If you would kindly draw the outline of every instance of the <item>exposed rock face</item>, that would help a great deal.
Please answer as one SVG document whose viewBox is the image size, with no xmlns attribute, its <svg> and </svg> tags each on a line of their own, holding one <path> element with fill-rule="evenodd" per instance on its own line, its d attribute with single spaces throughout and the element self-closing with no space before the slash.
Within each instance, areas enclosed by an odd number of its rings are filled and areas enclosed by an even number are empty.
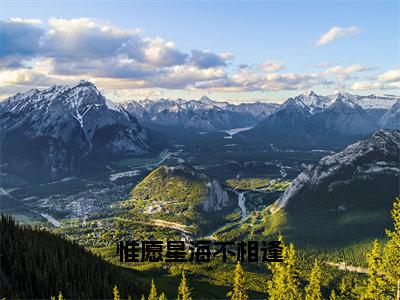
<svg viewBox="0 0 400 300">
<path fill-rule="evenodd" d="M 400 100 L 398 100 L 383 116 L 380 122 L 381 127 L 385 128 L 386 129 L 393 129 L 400 130 Z"/>
<path fill-rule="evenodd" d="M 204 234 L 226 223 L 226 216 L 234 211 L 238 206 L 238 198 L 236 194 L 222 185 L 215 179 L 205 174 L 194 169 L 191 165 L 180 164 L 175 166 L 161 166 L 151 172 L 139 183 L 132 190 L 129 198 L 122 204 L 124 213 L 132 214 L 137 218 L 150 222 L 163 222 L 168 221 L 168 228 L 173 222 L 175 227 L 180 227 L 194 234 Z"/>
<path fill-rule="evenodd" d="M 192 177 L 204 182 L 205 186 L 207 190 L 206 195 L 202 207 L 205 212 L 212 212 L 219 211 L 235 202 L 236 201 L 218 181 L 214 178 L 212 178 L 205 174 L 197 171 L 191 166 L 185 164 L 181 164 L 177 166 L 162 167 L 167 173 L 171 172 L 174 173 L 185 174 Z"/>
<path fill-rule="evenodd" d="M 313 133 L 318 133 L 334 135 L 339 137 L 344 136 L 356 136 L 365 135 L 375 131 L 377 127 L 370 115 L 360 106 L 353 101 L 351 97 L 344 95 L 338 95 L 338 96 L 333 104 L 323 111 L 313 116 L 310 121 Z"/>
<path fill-rule="evenodd" d="M 261 143 L 273 143 L 284 147 L 299 148 L 305 147 L 312 148 L 316 147 L 341 148 L 374 132 L 380 128 L 397 129 L 399 117 L 397 100 L 399 102 L 399 97 L 387 95 L 381 95 L 359 96 L 341 92 L 328 96 L 319 96 L 312 91 L 287 100 L 275 113 L 269 116 L 252 129 L 242 134 L 252 140 Z"/>
<path fill-rule="evenodd" d="M 346 186 L 356 181 L 376 180 L 380 177 L 392 177 L 395 183 L 400 174 L 400 166 L 399 162 L 400 152 L 400 131 L 390 130 L 381 130 L 367 138 L 349 146 L 344 150 L 338 153 L 322 158 L 317 165 L 311 166 L 297 177 L 286 190 L 282 196 L 277 200 L 277 204 L 282 207 L 289 205 L 293 201 L 306 201 L 307 195 L 314 191 L 323 187 L 325 193 L 333 192 L 338 186 Z"/>
<path fill-rule="evenodd" d="M 217 211 L 222 210 L 222 209 L 230 204 L 230 198 L 227 192 L 216 179 L 214 179 L 206 184 L 207 188 L 207 195 L 205 200 L 203 206 L 204 211 L 208 212 L 213 211 Z"/>
<path fill-rule="evenodd" d="M 91 82 L 81 81 L 76 85 L 71 87 L 65 86 L 55 86 L 43 91 L 33 90 L 11 97 L 0 103 L 0 128 L 2 136 L 2 148 L 6 148 L 4 157 L 10 164 L 14 164 L 17 169 L 23 167 L 18 165 L 18 160 L 26 161 L 27 165 L 25 170 L 21 170 L 21 173 L 28 173 L 33 169 L 37 168 L 50 175 L 52 179 L 76 171 L 81 161 L 95 155 L 120 155 L 120 156 L 146 153 L 149 149 L 146 143 L 147 137 L 145 132 L 134 117 L 126 111 L 105 99 Z M 13 151 L 16 147 L 20 151 Z M 35 167 L 29 168 L 34 163 Z"/>
<path fill-rule="evenodd" d="M 279 104 L 263 103 L 259 102 L 253 103 L 245 103 L 237 105 L 230 104 L 226 102 L 220 102 L 214 101 L 203 95 L 199 100 L 186 100 L 180 99 L 176 100 L 162 99 L 155 101 L 148 100 L 140 101 L 133 101 L 126 104 L 126 109 L 138 118 L 141 122 L 161 124 L 168 126 L 182 126 L 185 128 L 206 131 L 213 131 L 248 126 L 253 126 L 258 122 L 273 113 L 279 108 Z"/>
</svg>

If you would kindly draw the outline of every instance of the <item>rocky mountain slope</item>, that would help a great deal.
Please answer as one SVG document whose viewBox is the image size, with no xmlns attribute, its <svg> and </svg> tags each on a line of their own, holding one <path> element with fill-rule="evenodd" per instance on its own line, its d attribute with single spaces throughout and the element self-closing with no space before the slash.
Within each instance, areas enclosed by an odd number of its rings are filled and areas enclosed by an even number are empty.
<svg viewBox="0 0 400 300">
<path fill-rule="evenodd" d="M 222 186 L 216 179 L 212 178 L 188 165 L 181 164 L 176 166 L 160 166 L 144 178 L 132 191 L 128 200 L 124 201 L 121 205 L 122 211 L 126 218 L 151 222 L 158 222 L 163 221 L 167 224 L 173 224 L 178 228 L 185 228 L 185 231 L 195 233 L 206 232 L 210 229 L 214 228 L 224 223 L 224 215 L 236 208 L 238 204 L 237 195 L 228 189 Z"/>
<path fill-rule="evenodd" d="M 290 98 L 279 108 L 277 112 L 271 115 L 264 121 L 260 123 L 253 129 L 243 133 L 251 142 L 277 143 L 283 140 L 288 141 L 290 145 L 296 147 L 296 146 L 304 143 L 309 144 L 316 144 L 312 137 L 308 132 L 307 123 L 312 114 L 310 111 L 310 107 L 305 104 L 300 98 Z"/>
<path fill-rule="evenodd" d="M 368 135 L 380 128 L 396 128 L 392 120 L 396 112 L 396 104 L 399 99 L 394 96 L 382 95 L 359 96 L 341 92 L 328 96 L 320 96 L 311 91 L 293 98 L 290 98 L 274 113 L 258 124 L 255 128 L 244 133 L 254 142 L 263 143 L 273 143 L 285 147 L 335 147 L 340 148 Z"/>
<path fill-rule="evenodd" d="M 384 230 L 390 223 L 390 210 L 394 199 L 400 188 L 400 131 L 390 130 L 381 130 L 367 138 L 351 145 L 339 153 L 327 156 L 320 160 L 318 164 L 307 169 L 296 178 L 277 201 L 275 211 L 284 210 L 287 220 L 285 230 L 295 238 L 301 237 L 305 240 L 334 243 L 345 240 L 349 241 L 353 238 L 361 239 L 367 235 L 371 237 L 382 234 Z"/>
<path fill-rule="evenodd" d="M 391 129 L 395 129 L 400 130 L 400 100 L 398 100 L 383 116 L 380 121 L 380 125 L 382 128 Z"/>
<path fill-rule="evenodd" d="M 176 100 L 162 99 L 155 101 L 148 100 L 140 101 L 133 101 L 125 104 L 126 109 L 137 117 L 142 123 L 153 123 L 170 126 L 182 126 L 186 128 L 205 131 L 213 131 L 238 127 L 253 126 L 277 110 L 279 106 L 278 104 L 263 103 L 259 102 L 253 103 L 244 103 L 237 105 L 233 105 L 226 102 L 220 102 L 214 101 L 203 95 L 199 100 L 187 100 L 180 99 Z"/>
<path fill-rule="evenodd" d="M 334 102 L 324 110 L 313 115 L 310 120 L 311 127 L 312 127 L 311 131 L 316 134 L 340 136 L 359 136 L 368 134 L 376 130 L 377 126 L 369 114 L 349 96 L 345 94 L 339 94 L 334 98 Z"/>
<path fill-rule="evenodd" d="M 53 179 L 76 171 L 81 161 L 96 156 L 121 156 L 146 153 L 148 150 L 146 133 L 134 117 L 123 109 L 118 107 L 103 96 L 91 82 L 81 81 L 76 85 L 71 87 L 65 86 L 54 86 L 43 91 L 33 90 L 11 97 L 0 103 L 0 123 L 3 163 L 14 166 L 17 171 L 22 174 L 28 174 L 35 169 L 41 170 Z"/>
</svg>

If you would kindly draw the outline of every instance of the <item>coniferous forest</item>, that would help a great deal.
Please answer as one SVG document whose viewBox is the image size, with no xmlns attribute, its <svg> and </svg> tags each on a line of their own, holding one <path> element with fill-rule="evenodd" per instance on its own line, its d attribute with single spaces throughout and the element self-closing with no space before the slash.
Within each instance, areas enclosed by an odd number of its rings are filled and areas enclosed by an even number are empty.
<svg viewBox="0 0 400 300">
<path fill-rule="evenodd" d="M 19 225 L 10 217 L 2 215 L 0 224 L 1 242 L 1 270 L 1 297 L 12 298 L 49 298 L 58 295 L 58 299 L 71 298 L 108 298 L 121 299 L 121 292 L 129 297 L 145 299 L 145 293 L 148 300 L 166 299 L 164 291 L 157 291 L 156 283 L 152 279 L 149 293 L 137 273 L 106 262 L 101 258 L 89 252 L 74 242 L 68 241 L 47 231 L 35 227 Z M 329 299 L 361 299 L 365 300 L 388 299 L 400 299 L 400 197 L 394 203 L 392 214 L 394 230 L 386 230 L 388 241 L 382 246 L 376 239 L 366 258 L 368 266 L 366 279 L 356 286 L 349 286 L 343 281 L 338 290 L 331 289 Z M 324 299 L 321 282 L 323 274 L 320 266 L 321 262 L 315 261 L 307 278 L 302 278 L 298 255 L 293 244 L 286 245 L 282 236 L 278 236 L 283 246 L 283 262 L 268 264 L 268 269 L 272 272 L 265 277 L 268 299 L 282 300 L 287 299 L 304 299 L 309 300 Z M 225 297 L 235 300 L 248 300 L 248 280 L 239 261 L 232 275 L 231 290 Z M 191 289 L 183 270 L 180 284 L 176 288 L 177 299 L 192 300 Z"/>
<path fill-rule="evenodd" d="M 113 286 L 117 284 L 121 289 L 134 296 L 140 295 L 142 291 L 139 283 L 140 281 L 133 271 L 128 271 L 105 261 L 99 257 L 89 252 L 74 242 L 68 241 L 50 232 L 35 227 L 18 225 L 12 218 L 2 215 L 0 226 L 0 242 L 1 264 L 0 274 L 1 278 L 0 297 L 5 297 L 13 299 L 40 298 L 49 298 L 53 295 L 58 295 L 60 291 L 67 298 L 111 298 Z"/>
</svg>

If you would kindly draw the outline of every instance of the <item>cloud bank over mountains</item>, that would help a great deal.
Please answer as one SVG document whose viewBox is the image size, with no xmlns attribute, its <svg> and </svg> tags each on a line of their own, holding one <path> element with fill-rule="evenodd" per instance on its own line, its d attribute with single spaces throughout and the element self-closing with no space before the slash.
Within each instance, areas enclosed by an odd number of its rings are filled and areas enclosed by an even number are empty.
<svg viewBox="0 0 400 300">
<path fill-rule="evenodd" d="M 141 28 L 120 28 L 106 21 L 87 18 L 67 19 L 51 18 L 45 22 L 41 20 L 12 18 L 1 22 L 0 85 L 0 95 L 7 95 L 32 87 L 46 87 L 53 84 L 70 84 L 82 78 L 93 80 L 101 89 L 112 90 L 138 89 L 154 94 L 154 89 L 180 90 L 193 91 L 206 90 L 219 92 L 270 91 L 302 90 L 322 86 L 330 88 L 344 87 L 355 90 L 388 89 L 396 89 L 400 87 L 399 69 L 387 70 L 380 70 L 376 68 L 357 64 L 344 66 L 337 64 L 332 66 L 327 64 L 322 69 L 299 72 L 290 71 L 290 64 L 277 59 L 271 58 L 259 63 L 249 62 L 249 65 L 234 65 L 234 54 L 227 52 L 216 53 L 208 49 L 191 49 L 187 51 L 181 49 L 172 41 L 167 41 L 160 37 L 148 37 Z M 361 31 L 356 27 L 334 27 L 318 39 L 317 46 L 328 44 L 337 38 L 353 35 Z"/>
</svg>

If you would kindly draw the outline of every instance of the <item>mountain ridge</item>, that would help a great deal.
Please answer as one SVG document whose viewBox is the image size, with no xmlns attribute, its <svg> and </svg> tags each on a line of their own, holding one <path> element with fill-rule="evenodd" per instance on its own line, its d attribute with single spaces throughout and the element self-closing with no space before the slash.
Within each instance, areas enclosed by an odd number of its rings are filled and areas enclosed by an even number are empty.
<svg viewBox="0 0 400 300">
<path fill-rule="evenodd" d="M 26 93 L 18 94 L 0 103 L 0 113 L 1 119 L 0 128 L 2 136 L 1 142 L 5 161 L 11 164 L 23 173 L 28 174 L 27 170 L 23 171 L 17 160 L 29 163 L 40 161 L 44 163 L 28 168 L 31 170 L 36 168 L 47 172 L 50 177 L 54 179 L 77 170 L 80 161 L 88 157 L 114 155 L 119 156 L 144 154 L 150 150 L 147 144 L 147 133 L 137 121 L 135 117 L 106 99 L 91 82 L 81 80 L 76 86 L 54 86 L 43 91 L 31 90 Z M 15 148 L 20 148 L 16 152 Z"/>
<path fill-rule="evenodd" d="M 339 91 L 336 94 L 328 96 L 318 96 L 313 92 L 309 92 L 287 100 L 282 105 L 275 113 L 269 116 L 252 129 L 243 134 L 257 143 L 263 143 L 266 141 L 285 147 L 340 147 L 346 146 L 349 144 L 372 133 L 378 129 L 382 128 L 383 123 L 382 118 L 386 114 L 385 118 L 390 120 L 396 116 L 396 104 L 400 100 L 394 96 L 378 96 L 374 95 L 366 96 L 359 96 Z M 394 129 L 400 129 L 394 118 L 394 121 L 385 121 L 389 128 Z M 385 103 L 382 105 L 374 105 L 367 101 L 373 99 L 376 103 L 378 98 Z M 394 110 L 394 112 L 389 113 L 387 112 Z M 392 104 L 391 108 L 388 104 Z"/>
<path fill-rule="evenodd" d="M 380 130 L 370 136 L 351 145 L 338 153 L 324 157 L 317 164 L 310 166 L 296 177 L 270 209 L 271 213 L 285 216 L 285 223 L 279 224 L 283 234 L 288 234 L 291 239 L 308 246 L 313 245 L 320 247 L 338 247 L 360 242 L 370 239 L 381 238 L 386 228 L 390 228 L 390 212 L 394 199 L 399 192 L 400 166 L 400 131 L 394 130 Z"/>
</svg>

